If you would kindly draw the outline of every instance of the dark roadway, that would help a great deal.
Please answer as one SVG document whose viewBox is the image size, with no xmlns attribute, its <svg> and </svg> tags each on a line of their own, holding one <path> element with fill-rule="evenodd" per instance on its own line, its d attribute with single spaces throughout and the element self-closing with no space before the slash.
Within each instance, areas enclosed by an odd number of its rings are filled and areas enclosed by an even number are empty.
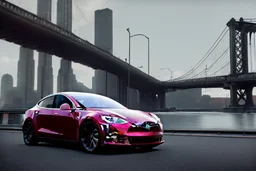
<svg viewBox="0 0 256 171">
<path fill-rule="evenodd" d="M 118 171 L 169 171 L 174 170 L 199 171 L 223 171 L 221 170 L 239 171 L 256 170 L 256 138 L 229 138 L 207 137 L 183 136 L 177 136 L 165 135 L 166 143 L 149 152 L 143 152 L 127 150 L 117 150 L 111 153 L 106 151 L 101 154 L 88 154 L 77 149 L 72 146 L 63 145 L 55 146 L 47 144 L 43 144 L 31 147 L 24 145 L 21 132 L 9 131 L 0 131 L 0 171 L 7 171 L 73 171 L 101 171 L 105 170 Z"/>
</svg>

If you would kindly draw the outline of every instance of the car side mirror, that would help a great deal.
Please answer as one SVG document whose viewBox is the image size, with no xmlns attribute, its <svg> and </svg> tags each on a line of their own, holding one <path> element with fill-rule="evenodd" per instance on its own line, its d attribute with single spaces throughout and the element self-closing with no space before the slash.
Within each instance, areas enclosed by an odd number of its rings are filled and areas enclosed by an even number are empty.
<svg viewBox="0 0 256 171">
<path fill-rule="evenodd" d="M 69 104 L 67 103 L 65 103 L 60 106 L 60 110 L 72 110 Z"/>
</svg>

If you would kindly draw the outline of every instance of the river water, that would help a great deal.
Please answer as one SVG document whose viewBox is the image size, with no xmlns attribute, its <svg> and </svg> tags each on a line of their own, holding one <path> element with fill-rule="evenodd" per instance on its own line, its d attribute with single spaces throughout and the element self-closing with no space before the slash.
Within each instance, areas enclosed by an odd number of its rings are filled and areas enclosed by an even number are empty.
<svg viewBox="0 0 256 171">
<path fill-rule="evenodd" d="M 210 130 L 239 131 L 256 131 L 256 114 L 250 113 L 232 113 L 212 112 L 153 112 L 158 115 L 164 125 L 164 129 L 167 130 Z"/>
</svg>

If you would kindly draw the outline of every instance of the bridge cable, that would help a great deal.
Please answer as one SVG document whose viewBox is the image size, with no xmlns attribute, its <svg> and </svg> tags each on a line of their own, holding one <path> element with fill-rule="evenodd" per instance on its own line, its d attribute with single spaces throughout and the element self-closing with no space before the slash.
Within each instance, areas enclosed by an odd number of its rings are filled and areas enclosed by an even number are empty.
<svg viewBox="0 0 256 171">
<path fill-rule="evenodd" d="M 190 70 L 188 72 L 177 78 L 175 80 L 183 78 L 190 74 L 192 73 L 190 72 L 192 72 L 199 67 L 201 63 L 205 61 L 215 49 L 217 46 L 221 41 L 223 39 L 227 32 L 228 31 L 227 26 L 226 26 L 218 37 L 210 48 L 201 60 L 199 60 L 199 62 Z"/>
<path fill-rule="evenodd" d="M 210 56 L 213 51 L 214 50 L 215 50 L 215 46 L 214 49 L 212 49 L 210 53 L 208 54 L 207 58 L 206 58 L 202 61 L 201 62 L 196 68 L 195 70 L 193 67 L 193 72 L 198 69 L 203 62 Z M 226 32 L 216 46 L 217 48 L 217 46 L 221 41 L 225 35 L 226 34 Z M 203 72 L 198 73 L 197 75 L 192 76 L 193 79 L 194 77 L 197 76 Z M 219 59 L 221 57 L 220 55 Z M 215 61 L 214 65 L 216 63 Z M 213 66 L 212 64 L 211 68 Z M 203 69 L 204 71 L 206 70 L 204 69 Z M 217 60 L 218 60 L 218 59 L 217 58 Z M 187 74 L 187 76 L 188 76 L 188 75 Z M 183 78 L 184 78 L 184 77 L 183 76 Z"/>
<path fill-rule="evenodd" d="M 228 52 L 229 48 L 229 47 L 214 61 L 207 69 L 207 71 L 210 71 L 213 67 L 219 60 L 220 59 Z M 206 71 L 206 69 L 203 70 L 191 78 L 194 78 L 199 75 Z"/>
<path fill-rule="evenodd" d="M 224 56 L 225 57 L 224 55 L 228 52 L 229 48 L 228 46 L 225 51 L 211 64 L 208 68 L 204 69 L 195 75 L 190 78 L 192 79 L 196 77 L 206 71 L 206 72 L 210 71 L 217 62 Z"/>
<path fill-rule="evenodd" d="M 226 27 L 227 29 L 227 25 L 222 32 L 212 46 L 207 52 L 204 56 L 195 66 L 196 67 L 194 67 L 189 71 L 183 75 L 175 79 L 183 78 L 185 77 L 195 70 L 195 68 L 197 69 L 200 65 L 200 64 L 206 60 L 217 46 L 221 41 L 227 32 Z"/>
<path fill-rule="evenodd" d="M 228 63 L 223 66 L 218 70 L 209 76 L 211 77 L 223 69 L 228 65 L 230 64 L 230 60 Z"/>
<path fill-rule="evenodd" d="M 215 61 L 207 68 L 208 72 L 219 60 L 220 59 L 224 56 L 224 53 L 225 55 L 228 51 L 229 49 L 229 46 Z"/>
</svg>

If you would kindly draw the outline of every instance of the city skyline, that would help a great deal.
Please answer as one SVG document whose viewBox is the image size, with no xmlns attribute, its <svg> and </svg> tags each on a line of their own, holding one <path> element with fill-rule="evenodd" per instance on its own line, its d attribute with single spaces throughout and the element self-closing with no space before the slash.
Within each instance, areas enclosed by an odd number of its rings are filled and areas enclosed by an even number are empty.
<svg viewBox="0 0 256 171">
<path fill-rule="evenodd" d="M 34 50 L 19 46 L 19 59 L 16 64 L 17 72 L 17 85 L 14 85 L 14 78 L 11 74 L 7 73 L 3 74 L 1 78 L 0 107 L 8 107 L 13 104 L 14 106 L 25 107 L 33 103 L 41 98 L 53 93 L 53 79 L 52 56 L 43 52 L 39 52 L 38 57 L 38 67 L 35 66 L 34 54 Z M 87 92 L 91 90 L 76 80 L 76 76 L 73 72 L 71 65 L 71 61 L 67 61 L 62 59 L 60 62 L 60 66 L 59 73 L 57 77 L 58 83 L 57 91 L 83 91 Z M 57 18 L 58 24 L 68 30 L 71 30 L 72 26 L 72 0 L 64 1 L 59 0 L 57 8 L 58 12 Z M 51 0 L 42 1 L 38 0 L 37 9 L 37 15 L 51 21 L 52 4 Z M 37 80 L 37 84 L 35 84 L 35 80 Z M 35 71 L 38 71 L 36 76 Z"/>
<path fill-rule="evenodd" d="M 145 15 L 135 18 L 134 15 L 137 14 L 138 7 L 142 4 L 137 2 L 136 6 L 132 6 L 134 3 L 112 1 L 98 1 L 97 4 L 93 4 L 91 0 L 87 3 L 88 9 L 82 15 L 79 9 L 75 6 L 79 6 L 82 12 L 86 5 L 80 1 L 75 1 L 74 10 L 74 14 L 77 16 L 73 18 L 74 27 L 73 32 L 93 43 L 93 29 L 91 17 L 93 8 L 98 9 L 108 7 L 113 10 L 114 20 L 114 55 L 116 55 L 124 60 L 128 55 L 127 50 L 128 46 L 126 45 L 128 42 L 127 37 L 126 28 L 130 27 L 133 33 L 143 33 L 148 35 L 151 39 L 152 60 L 151 63 L 155 65 L 151 69 L 153 76 L 157 77 L 157 75 L 165 75 L 165 79 L 170 77 L 168 71 L 160 71 L 160 68 L 163 67 L 174 68 L 174 77 L 177 77 L 178 75 L 187 71 L 189 67 L 185 66 L 188 64 L 194 65 L 203 55 L 208 49 L 226 24 L 227 21 L 233 16 L 237 18 L 241 16 L 250 18 L 253 14 L 251 8 L 243 4 L 242 8 L 247 10 L 235 12 L 242 6 L 238 2 L 232 3 L 232 7 L 228 8 L 229 4 L 223 1 L 221 8 L 218 3 L 218 2 L 210 4 L 212 9 L 208 11 L 209 7 L 204 2 L 198 6 L 188 3 L 184 4 L 171 2 L 169 5 L 173 4 L 176 9 L 169 7 L 165 7 L 167 2 L 163 3 L 155 4 L 151 2 L 142 10 Z M 193 43 L 190 47 L 187 42 L 182 41 L 182 37 L 188 36 L 188 33 L 181 31 L 182 26 L 187 22 L 189 22 L 189 19 L 184 20 L 184 15 L 180 15 L 183 20 L 172 20 L 174 16 L 169 14 L 176 12 L 179 15 L 178 9 L 187 10 L 188 13 L 191 13 L 191 17 L 199 15 L 200 13 L 205 15 L 193 20 L 194 28 L 192 28 L 191 33 L 195 29 L 200 35 L 200 37 L 210 37 L 207 39 L 203 39 L 200 41 L 206 43 Z M 132 63 L 135 67 L 143 65 L 145 71 L 147 70 L 146 65 L 146 44 L 143 39 L 137 39 L 132 41 Z M 95 72 L 87 67 L 72 63 L 74 70 L 79 81 L 81 80 L 86 86 L 91 87 L 91 79 Z M 147 25 L 149 16 L 147 16 L 149 10 L 154 6 L 158 12 L 160 7 L 162 12 L 154 15 L 151 22 L 155 22 L 154 29 L 163 29 L 162 33 L 168 28 L 172 30 L 164 34 L 166 38 L 163 38 L 163 34 L 159 33 L 158 38 L 161 38 L 161 43 L 157 44 L 157 40 L 153 33 L 152 28 L 144 26 L 142 30 L 141 24 Z M 213 89 L 207 89 L 206 92 L 212 95 L 216 95 L 229 96 L 229 92 L 221 89 L 217 89 L 217 93 L 211 91 Z M 179 41 L 169 41 L 169 43 L 165 43 L 167 37 L 171 40 L 176 38 L 173 35 L 178 28 L 182 34 Z M 167 53 L 165 53 L 165 60 L 162 54 L 167 51 L 163 48 L 167 45 L 175 48 L 172 49 L 172 56 L 166 58 Z M 172 22 L 168 21 L 168 22 L 176 26 L 179 22 L 179 27 L 172 27 L 167 23 L 165 24 L 166 28 L 158 27 L 157 26 L 164 23 L 164 19 L 168 16 Z M 124 6 L 128 6 L 133 9 L 135 14 L 129 15 L 120 15 L 126 12 L 126 10 L 121 12 L 124 8 Z M 219 11 L 222 15 L 220 19 L 219 13 L 215 18 L 212 18 L 211 23 L 203 24 L 211 16 L 215 15 L 214 9 Z M 58 70 L 58 59 L 53 56 L 54 70 L 54 77 L 56 77 L 56 70 Z M 22 7 L 27 6 L 25 9 L 35 13 L 35 9 L 27 3 L 20 3 Z M 187 63 L 181 63 L 178 61 L 185 58 L 181 56 L 190 56 L 188 55 L 197 56 L 193 57 L 193 61 L 187 57 Z M 6 59 L 6 56 L 13 56 L 0 54 L 0 58 L 10 63 L 13 59 Z M 56 1 L 53 0 L 53 16 L 56 15 Z M 181 50 L 183 46 L 187 49 L 185 50 L 192 54 L 185 55 L 186 53 Z M 197 27 L 197 23 L 201 23 L 200 27 L 205 30 L 203 32 Z M 188 40 L 194 40 L 193 35 L 189 35 Z M 163 9 L 169 9 L 174 9 L 171 13 Z M 138 23 L 139 18 L 143 19 L 143 23 Z M 177 46 L 173 46 L 173 42 L 179 42 Z M 162 19 L 156 20 L 158 16 L 162 16 Z M 200 44 L 200 48 L 194 48 L 195 46 Z M 83 20 L 84 16 L 87 16 L 86 21 Z M 54 24 L 56 19 L 52 16 Z M 90 13 L 89 17 L 85 14 Z M 159 48 L 160 44 L 164 47 Z M 180 53 L 176 53 L 178 49 Z M 198 55 L 199 59 L 195 59 Z M 135 21 L 138 24 L 134 25 Z M 174 61 L 173 56 L 176 56 Z M 199 11 L 195 12 L 197 8 Z M 16 45 L 10 45 L 13 47 Z M 160 57 L 156 53 L 157 51 Z M 228 12 L 225 10 L 229 9 Z M 35 52 L 35 57 L 37 52 Z M 167 61 L 172 59 L 172 61 Z"/>
</svg>

